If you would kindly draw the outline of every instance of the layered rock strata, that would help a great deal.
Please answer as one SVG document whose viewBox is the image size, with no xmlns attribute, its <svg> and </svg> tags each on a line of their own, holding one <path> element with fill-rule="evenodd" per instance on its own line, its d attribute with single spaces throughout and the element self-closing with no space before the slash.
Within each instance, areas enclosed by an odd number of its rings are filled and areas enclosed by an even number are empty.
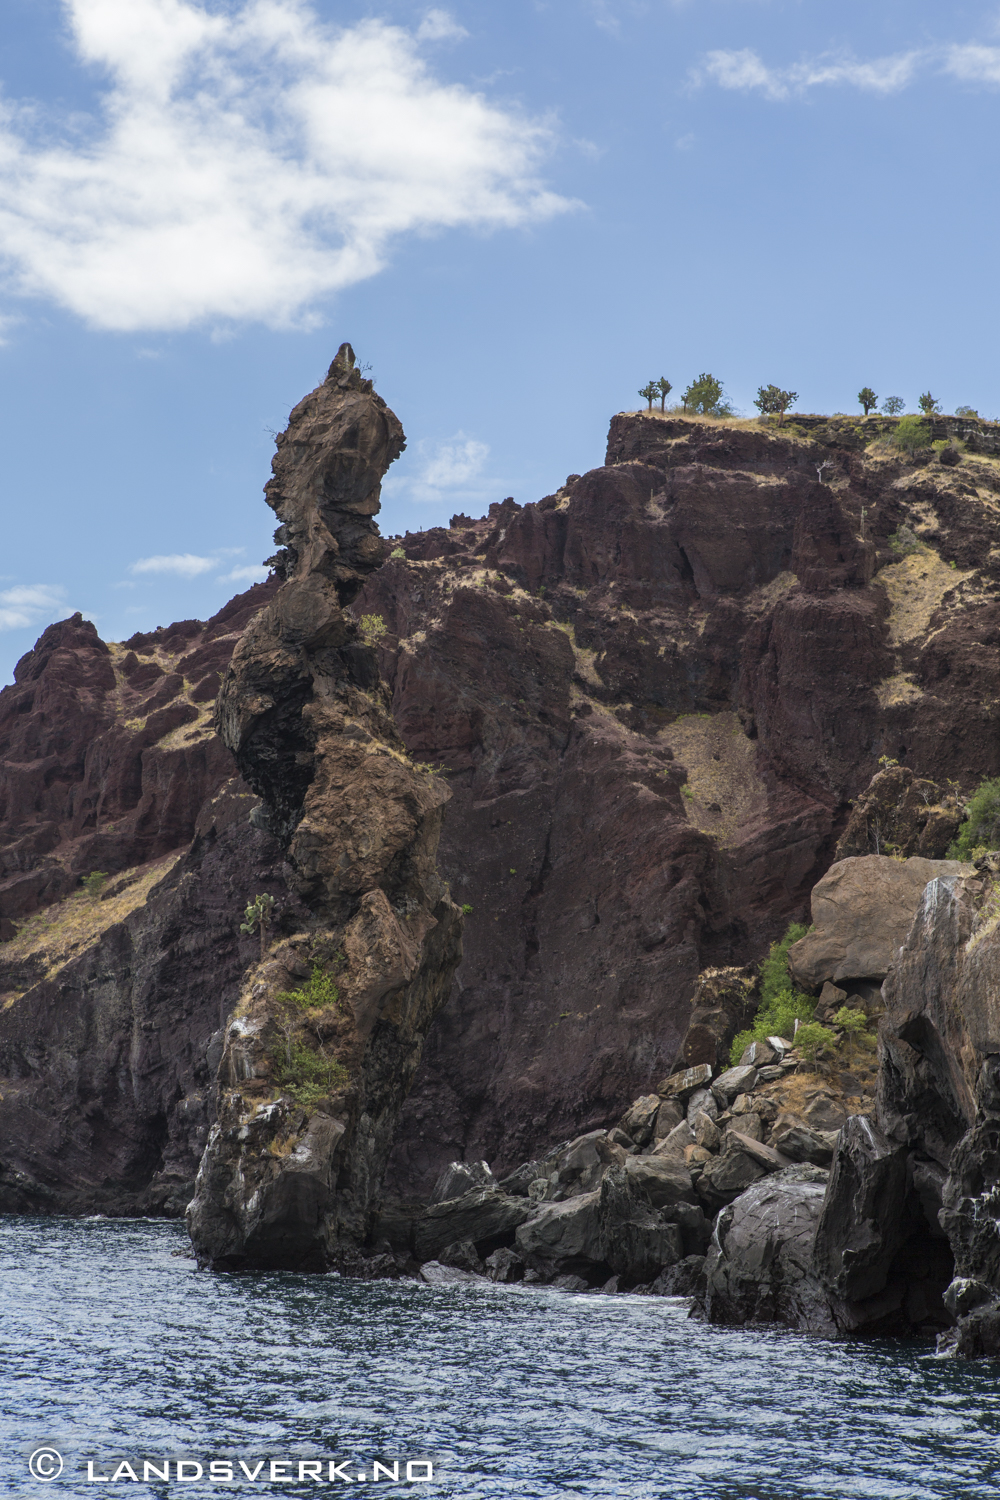
<svg viewBox="0 0 1000 1500">
<path fill-rule="evenodd" d="M 383 555 L 375 525 L 382 475 L 404 446 L 400 422 L 357 372 L 351 347 L 344 345 L 323 384 L 297 405 L 279 442 L 266 498 L 277 514 L 281 587 L 245 630 L 219 692 L 215 721 L 244 778 L 263 800 L 257 821 L 277 838 L 288 860 L 288 884 L 310 915 L 305 932 L 278 944 L 250 974 L 224 1042 L 218 1114 L 202 1162 L 187 1220 L 200 1265 L 225 1270 L 281 1267 L 310 1270 L 349 1264 L 366 1241 L 397 1119 L 433 1017 L 448 994 L 460 952 L 461 916 L 434 864 L 447 790 L 441 779 L 410 761 L 398 737 L 374 652 L 344 608 Z"/>
</svg>

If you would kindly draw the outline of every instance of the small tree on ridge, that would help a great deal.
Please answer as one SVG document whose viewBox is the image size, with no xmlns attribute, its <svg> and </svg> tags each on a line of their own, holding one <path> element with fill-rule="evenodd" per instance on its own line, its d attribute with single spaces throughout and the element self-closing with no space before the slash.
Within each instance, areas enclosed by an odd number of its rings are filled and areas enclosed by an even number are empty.
<svg viewBox="0 0 1000 1500">
<path fill-rule="evenodd" d="M 919 397 L 919 407 L 926 417 L 931 417 L 940 412 L 941 404 L 928 390 Z"/>
<path fill-rule="evenodd" d="M 859 392 L 857 398 L 859 402 L 864 408 L 864 415 L 867 417 L 871 410 L 875 409 L 878 404 L 878 397 L 870 386 L 865 386 Z"/>
<path fill-rule="evenodd" d="M 688 387 L 682 397 L 684 409 L 707 415 L 718 412 L 722 398 L 723 390 L 722 383 L 710 373 L 703 372 Z"/>
<path fill-rule="evenodd" d="M 665 410 L 665 400 L 672 388 L 671 382 L 664 377 L 660 377 L 656 384 L 660 396 L 661 406 L 661 412 Z"/>
<path fill-rule="evenodd" d="M 890 396 L 885 399 L 882 404 L 882 412 L 889 415 L 894 416 L 898 415 L 904 410 L 905 404 L 904 399 L 897 396 Z"/>
<path fill-rule="evenodd" d="M 652 410 L 652 403 L 658 392 L 658 385 L 652 380 L 639 390 L 638 394 L 647 400 L 648 406 L 648 410 Z"/>
<path fill-rule="evenodd" d="M 759 388 L 754 403 L 763 415 L 778 414 L 780 427 L 783 423 L 786 410 L 798 400 L 798 393 L 781 389 L 773 384 Z"/>
</svg>

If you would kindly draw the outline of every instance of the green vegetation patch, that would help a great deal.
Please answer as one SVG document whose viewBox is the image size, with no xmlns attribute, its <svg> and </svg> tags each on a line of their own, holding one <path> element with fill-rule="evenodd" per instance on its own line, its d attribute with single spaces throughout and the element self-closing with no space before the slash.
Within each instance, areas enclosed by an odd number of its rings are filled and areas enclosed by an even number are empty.
<svg viewBox="0 0 1000 1500">
<path fill-rule="evenodd" d="M 788 969 L 788 951 L 793 944 L 805 936 L 808 930 L 805 925 L 793 923 L 789 926 L 782 939 L 771 946 L 768 957 L 760 964 L 761 986 L 761 1002 L 751 1027 L 736 1036 L 731 1047 L 731 1063 L 736 1066 L 745 1048 L 752 1042 L 774 1035 L 791 1039 L 795 1031 L 795 1021 L 808 1022 L 814 1017 L 816 1002 L 813 997 L 795 990 Z"/>
<path fill-rule="evenodd" d="M 340 993 L 332 975 L 327 973 L 319 964 L 313 964 L 309 980 L 303 985 L 292 990 L 279 992 L 276 998 L 280 1001 L 288 1003 L 305 1010 L 324 1008 L 339 1005 Z"/>
<path fill-rule="evenodd" d="M 968 804 L 966 821 L 960 827 L 956 841 L 949 848 L 947 857 L 967 861 L 972 861 L 995 849 L 1000 848 L 1000 778 L 985 779 L 975 791 Z"/>
<path fill-rule="evenodd" d="M 331 1094 L 343 1089 L 349 1081 L 349 1073 L 341 1062 L 327 1058 L 304 1043 L 294 1041 L 272 1058 L 273 1077 L 282 1090 L 306 1108 L 313 1107 Z"/>
</svg>

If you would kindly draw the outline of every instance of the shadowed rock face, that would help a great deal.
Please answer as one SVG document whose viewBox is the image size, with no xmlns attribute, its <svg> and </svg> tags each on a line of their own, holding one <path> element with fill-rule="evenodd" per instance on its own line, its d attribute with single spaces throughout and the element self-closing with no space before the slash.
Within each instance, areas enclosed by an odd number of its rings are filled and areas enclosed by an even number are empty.
<svg viewBox="0 0 1000 1500">
<path fill-rule="evenodd" d="M 281 1267 L 316 1271 L 350 1257 L 367 1237 L 397 1119 L 433 1016 L 447 995 L 460 954 L 461 917 L 435 867 L 446 786 L 408 759 L 398 738 L 375 655 L 340 605 L 354 597 L 365 573 L 381 563 L 382 549 L 374 525 L 382 474 L 404 445 L 397 419 L 356 372 L 351 347 L 344 345 L 323 384 L 296 407 L 281 438 L 267 497 L 282 522 L 276 535 L 287 549 L 278 562 L 285 581 L 245 632 L 222 685 L 216 710 L 219 731 L 248 782 L 263 799 L 262 817 L 287 852 L 290 886 L 312 915 L 307 932 L 279 944 L 249 977 L 221 1059 L 219 1120 L 209 1140 L 187 1218 L 200 1264 L 218 1269 Z M 287 995 L 316 967 L 335 977 L 338 993 L 304 1014 Z"/>
</svg>

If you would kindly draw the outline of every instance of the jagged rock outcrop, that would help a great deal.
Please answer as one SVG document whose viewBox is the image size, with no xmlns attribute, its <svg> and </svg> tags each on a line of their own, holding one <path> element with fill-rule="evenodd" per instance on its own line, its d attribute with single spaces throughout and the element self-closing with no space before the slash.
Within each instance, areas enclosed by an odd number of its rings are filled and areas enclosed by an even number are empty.
<svg viewBox="0 0 1000 1500">
<path fill-rule="evenodd" d="M 836 857 L 838 861 L 854 856 L 889 854 L 905 857 L 918 855 L 930 859 L 944 859 L 956 836 L 963 815 L 953 787 L 943 790 L 927 778 L 918 776 L 909 766 L 887 765 L 874 776 L 868 788 L 855 800 L 848 823 L 837 845 Z"/>
<path fill-rule="evenodd" d="M 368 1237 L 396 1122 L 432 1019 L 449 991 L 460 952 L 461 916 L 435 866 L 446 786 L 408 759 L 398 738 L 374 653 L 343 608 L 383 556 L 375 525 L 382 475 L 404 446 L 401 424 L 355 369 L 353 351 L 343 345 L 324 383 L 296 406 L 279 443 L 267 496 L 279 519 L 281 588 L 245 630 L 218 694 L 215 722 L 247 782 L 263 799 L 260 820 L 278 838 L 289 862 L 289 885 L 312 914 L 306 933 L 284 942 L 249 975 L 235 1017 L 228 1025 L 221 1067 L 218 1121 L 210 1133 L 187 1223 L 200 1265 L 218 1269 L 286 1268 L 308 1270 L 351 1264 Z M 309 974 L 320 989 L 304 991 L 300 982 Z"/>
</svg>

